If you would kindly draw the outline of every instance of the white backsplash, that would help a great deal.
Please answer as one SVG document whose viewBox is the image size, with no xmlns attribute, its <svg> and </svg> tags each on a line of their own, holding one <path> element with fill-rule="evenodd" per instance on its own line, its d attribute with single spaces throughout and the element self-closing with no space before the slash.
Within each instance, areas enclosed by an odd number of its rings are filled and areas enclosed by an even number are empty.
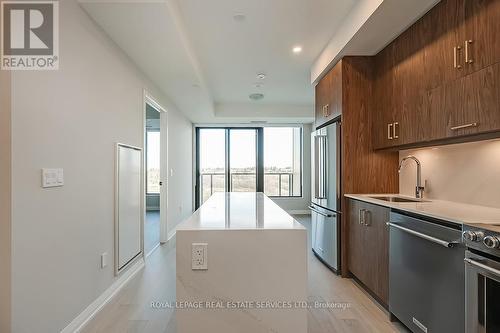
<svg viewBox="0 0 500 333">
<path fill-rule="evenodd" d="M 500 140 L 485 141 L 428 148 L 400 151 L 399 156 L 401 161 L 404 156 L 413 155 L 421 161 L 422 167 L 422 180 L 425 184 L 424 198 L 444 200 L 500 208 Z M 406 160 L 400 175 L 400 194 L 415 196 L 416 168 L 414 161 Z"/>
</svg>

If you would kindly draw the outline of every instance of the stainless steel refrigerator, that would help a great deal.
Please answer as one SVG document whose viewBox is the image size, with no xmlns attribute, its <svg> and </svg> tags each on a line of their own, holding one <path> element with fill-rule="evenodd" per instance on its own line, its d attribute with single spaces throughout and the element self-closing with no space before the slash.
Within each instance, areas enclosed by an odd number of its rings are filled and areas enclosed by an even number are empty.
<svg viewBox="0 0 500 333">
<path fill-rule="evenodd" d="M 310 207 L 312 218 L 312 250 L 329 268 L 338 274 L 340 267 L 340 225 L 341 217 L 340 194 L 341 147 L 340 143 L 341 139 L 341 124 L 340 119 L 326 126 L 315 131 L 311 134 L 312 176 L 312 201 Z"/>
</svg>

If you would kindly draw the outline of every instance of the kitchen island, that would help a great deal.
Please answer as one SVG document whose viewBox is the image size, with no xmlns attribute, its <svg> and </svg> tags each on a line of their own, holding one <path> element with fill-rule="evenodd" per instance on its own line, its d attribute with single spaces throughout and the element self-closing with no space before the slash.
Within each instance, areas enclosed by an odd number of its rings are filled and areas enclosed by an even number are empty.
<svg viewBox="0 0 500 333">
<path fill-rule="evenodd" d="M 306 229 L 265 195 L 261 193 L 216 193 L 191 216 L 178 227 L 176 239 L 176 274 L 177 324 L 179 332 L 246 332 L 251 333 L 268 332 L 307 333 L 307 238 Z M 206 250 L 206 259 L 202 252 Z"/>
</svg>

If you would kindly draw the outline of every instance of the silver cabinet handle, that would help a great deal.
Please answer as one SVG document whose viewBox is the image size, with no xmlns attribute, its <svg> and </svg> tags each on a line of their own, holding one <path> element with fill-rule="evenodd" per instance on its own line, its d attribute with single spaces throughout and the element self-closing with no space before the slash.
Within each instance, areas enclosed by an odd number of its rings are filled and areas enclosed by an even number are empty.
<svg viewBox="0 0 500 333">
<path fill-rule="evenodd" d="M 360 209 L 359 212 L 359 216 L 358 220 L 360 221 L 358 221 L 360 225 L 364 225 L 364 214 L 363 214 L 365 210 L 364 209 Z"/>
<path fill-rule="evenodd" d="M 500 270 L 495 269 L 481 263 L 474 260 L 468 259 L 470 258 L 465 258 L 464 261 L 469 264 L 473 266 L 475 266 L 484 270 L 499 277 L 500 277 Z"/>
<path fill-rule="evenodd" d="M 454 68 L 459 69 L 461 68 L 461 65 L 458 64 L 458 50 L 462 49 L 461 48 L 460 46 L 456 46 L 458 47 L 454 47 Z"/>
<path fill-rule="evenodd" d="M 307 207 L 312 211 L 314 211 L 316 213 L 325 217 L 334 217 L 337 215 L 335 214 L 326 214 L 315 209 L 315 208 L 311 206 Z"/>
<path fill-rule="evenodd" d="M 398 139 L 400 137 L 397 134 L 396 127 L 397 129 L 397 125 L 399 128 L 399 124 L 400 123 L 396 122 L 394 123 L 393 124 L 393 137 L 394 139 Z"/>
<path fill-rule="evenodd" d="M 471 64 L 472 62 L 473 64 L 473 60 L 469 58 L 469 44 L 473 43 L 472 42 L 472 40 L 466 40 L 465 43 L 465 63 Z"/>
<path fill-rule="evenodd" d="M 363 211 L 363 218 L 364 226 L 368 227 L 372 224 L 371 223 L 369 220 L 368 222 L 366 221 L 370 219 L 367 219 L 367 215 L 369 216 L 370 211 L 369 211 L 365 209 Z"/>
<path fill-rule="evenodd" d="M 471 123 L 463 125 L 456 126 L 449 128 L 454 131 L 455 130 L 463 129 L 473 127 L 477 127 L 479 124 L 476 122 L 472 123 Z"/>
<path fill-rule="evenodd" d="M 393 124 L 391 123 L 389 124 L 388 125 L 388 130 L 387 128 L 388 134 L 388 138 L 389 140 L 393 140 L 392 131 L 393 133 L 392 127 L 393 129 Z"/>
<path fill-rule="evenodd" d="M 400 226 L 400 225 L 389 222 L 385 223 L 391 227 L 393 227 L 400 230 L 418 237 L 427 240 L 445 247 L 450 248 L 454 247 L 459 242 L 450 242 L 421 233 L 411 229 Z"/>
</svg>

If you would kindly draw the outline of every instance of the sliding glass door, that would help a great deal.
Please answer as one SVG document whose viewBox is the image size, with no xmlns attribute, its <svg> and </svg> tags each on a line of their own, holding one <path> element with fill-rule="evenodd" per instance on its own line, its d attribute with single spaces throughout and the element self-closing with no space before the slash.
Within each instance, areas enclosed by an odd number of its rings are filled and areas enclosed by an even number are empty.
<svg viewBox="0 0 500 333">
<path fill-rule="evenodd" d="M 302 193 L 302 127 L 265 127 L 249 128 L 245 127 L 211 128 L 196 128 L 196 139 L 197 154 L 196 163 L 196 207 L 200 206 L 213 194 L 217 192 L 263 192 L 270 196 L 277 197 L 300 197 Z"/>
<path fill-rule="evenodd" d="M 230 182 L 230 186 L 229 190 L 232 192 L 257 192 L 257 129 L 229 129 L 229 161 L 230 171 L 229 176 Z"/>
<path fill-rule="evenodd" d="M 213 129 L 200 129 L 198 135 L 199 159 L 198 157 L 199 187 L 200 191 L 199 192 L 201 203 L 205 202 L 214 192 L 226 192 L 226 133 L 225 129 Z"/>
</svg>

